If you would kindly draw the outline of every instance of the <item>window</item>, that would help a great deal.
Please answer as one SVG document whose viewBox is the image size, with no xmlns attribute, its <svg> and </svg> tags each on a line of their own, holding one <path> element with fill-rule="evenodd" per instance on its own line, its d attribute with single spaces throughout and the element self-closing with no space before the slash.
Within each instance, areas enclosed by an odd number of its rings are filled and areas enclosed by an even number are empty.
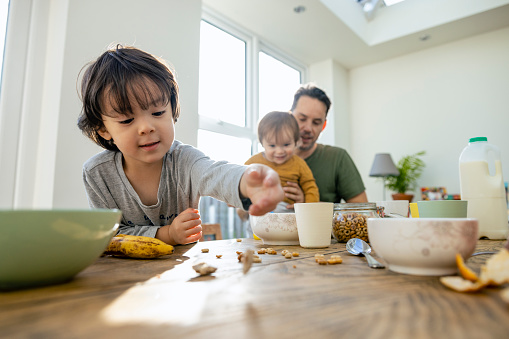
<svg viewBox="0 0 509 339">
<path fill-rule="evenodd" d="M 212 158 L 218 160 L 226 160 L 233 163 L 242 164 L 253 154 L 261 150 L 257 138 L 257 121 L 267 113 L 275 110 L 286 111 L 291 108 L 294 93 L 303 80 L 305 67 L 279 51 L 260 41 L 257 37 L 241 28 L 213 15 L 204 8 L 204 15 L 201 23 L 199 93 L 199 126 L 197 147 Z M 208 197 L 202 197 L 200 204 L 202 223 L 220 223 L 224 239 L 252 236 L 237 215 L 235 209 L 229 207 L 224 203 Z"/>
<path fill-rule="evenodd" d="M 9 7 L 9 0 L 0 0 L 0 75 L 2 72 L 3 64 L 3 60 L 6 34 L 7 22 Z M 1 84 L 1 77 L 0 79 L 0 86 Z"/>
<path fill-rule="evenodd" d="M 272 56 L 264 52 L 259 52 L 259 120 L 267 113 L 271 111 L 286 111 L 290 110 L 293 100 L 293 96 L 300 84 L 301 76 L 300 72 Z"/>
<path fill-rule="evenodd" d="M 200 62 L 199 71 L 200 75 L 199 90 L 199 114 L 210 118 L 240 126 L 245 126 L 246 122 L 245 115 L 245 105 L 246 43 L 239 39 L 202 20 L 200 32 Z"/>
</svg>

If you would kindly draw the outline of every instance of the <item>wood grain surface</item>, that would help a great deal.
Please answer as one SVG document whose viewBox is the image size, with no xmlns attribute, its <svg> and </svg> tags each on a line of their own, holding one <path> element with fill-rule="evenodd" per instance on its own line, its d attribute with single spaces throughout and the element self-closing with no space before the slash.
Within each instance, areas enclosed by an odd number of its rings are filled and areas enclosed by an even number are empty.
<svg viewBox="0 0 509 339">
<path fill-rule="evenodd" d="M 244 275 L 236 252 L 266 247 L 258 240 L 244 239 L 239 242 L 234 239 L 203 242 L 184 246 L 177 246 L 174 254 L 159 259 L 141 260 L 102 257 L 68 283 L 26 290 L 0 292 L 0 338 L 7 338 L 242 338 L 509 338 L 509 306 L 500 299 L 500 289 L 490 288 L 477 293 L 467 294 L 455 292 L 444 287 L 437 277 L 403 275 L 384 269 L 369 269 L 364 257 L 346 253 L 345 244 L 335 243 L 325 249 L 305 249 L 298 246 L 273 246 L 278 255 L 260 255 L 262 262 L 254 264 L 249 272 Z M 322 266 L 316 263 L 314 257 L 315 253 L 342 255 L 343 264 Z M 201 261 L 218 268 L 211 276 L 198 276 L 191 266 Z M 501 241 L 479 240 L 477 251 L 499 250 L 505 243 Z M 478 271 L 489 255 L 470 257 L 466 264 Z M 299 256 L 288 260 L 280 254 L 283 249 L 299 252 Z M 208 248 L 210 253 L 202 253 L 201 248 Z M 219 260 L 215 254 L 223 255 Z"/>
</svg>

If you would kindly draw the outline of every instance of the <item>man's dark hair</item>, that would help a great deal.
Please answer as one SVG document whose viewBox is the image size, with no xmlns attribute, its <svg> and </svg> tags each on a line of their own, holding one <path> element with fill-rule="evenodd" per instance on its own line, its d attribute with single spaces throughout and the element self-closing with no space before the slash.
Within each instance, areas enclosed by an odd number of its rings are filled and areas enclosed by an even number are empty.
<svg viewBox="0 0 509 339">
<path fill-rule="evenodd" d="M 332 103 L 324 91 L 314 85 L 309 83 L 301 86 L 297 91 L 294 96 L 294 100 L 291 109 L 292 113 L 297 105 L 298 100 L 303 96 L 308 96 L 317 99 L 323 103 L 326 107 L 326 117 Z"/>
</svg>

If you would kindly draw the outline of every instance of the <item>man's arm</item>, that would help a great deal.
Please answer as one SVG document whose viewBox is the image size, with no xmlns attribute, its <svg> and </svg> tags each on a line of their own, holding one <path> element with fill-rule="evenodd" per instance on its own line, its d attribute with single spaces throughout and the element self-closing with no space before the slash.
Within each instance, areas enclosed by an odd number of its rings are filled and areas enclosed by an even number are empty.
<svg viewBox="0 0 509 339">
<path fill-rule="evenodd" d="M 348 203 L 357 203 L 368 202 L 367 196 L 365 191 L 345 201 Z"/>
</svg>

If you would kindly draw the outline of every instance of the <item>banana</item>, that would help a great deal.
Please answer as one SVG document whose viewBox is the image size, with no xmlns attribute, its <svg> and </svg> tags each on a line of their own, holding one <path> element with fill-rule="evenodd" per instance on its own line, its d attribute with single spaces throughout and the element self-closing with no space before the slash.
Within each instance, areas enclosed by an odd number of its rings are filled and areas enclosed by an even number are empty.
<svg viewBox="0 0 509 339">
<path fill-rule="evenodd" d="M 144 259 L 155 258 L 166 255 L 173 254 L 174 247 L 158 239 L 149 237 L 118 234 L 111 240 L 107 248 L 103 254 L 108 255 L 135 258 L 140 258 Z"/>
</svg>

